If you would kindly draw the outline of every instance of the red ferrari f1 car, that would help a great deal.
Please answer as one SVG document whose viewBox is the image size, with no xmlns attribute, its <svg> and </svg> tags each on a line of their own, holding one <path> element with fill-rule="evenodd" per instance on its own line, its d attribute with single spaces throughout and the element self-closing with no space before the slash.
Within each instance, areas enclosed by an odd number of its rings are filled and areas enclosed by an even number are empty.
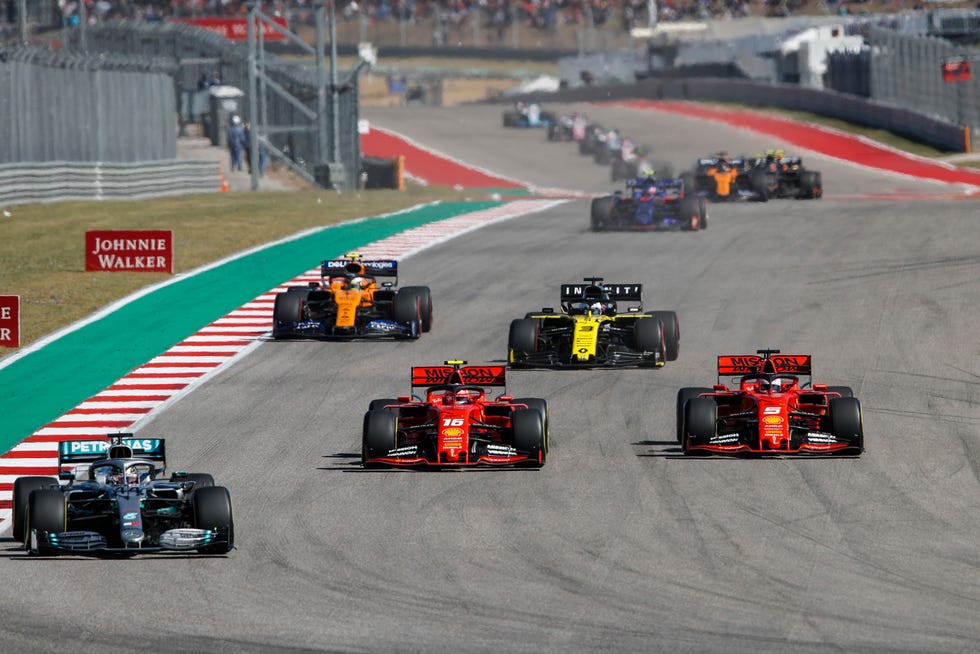
<svg viewBox="0 0 980 654">
<path fill-rule="evenodd" d="M 864 449 L 863 418 L 860 402 L 854 397 L 851 387 L 810 383 L 811 355 L 783 355 L 777 350 L 759 350 L 756 355 L 727 355 L 718 357 L 718 383 L 711 388 L 681 388 L 677 395 L 677 437 L 685 454 L 782 454 L 803 453 L 859 455 Z"/>
<path fill-rule="evenodd" d="M 515 398 L 504 393 L 491 400 L 484 387 L 505 387 L 505 366 L 467 366 L 465 361 L 450 360 L 443 366 L 412 367 L 411 388 L 426 387 L 424 398 L 414 394 L 393 399 L 377 399 L 372 401 L 363 421 L 362 461 L 363 467 L 455 467 L 480 465 L 534 467 L 543 467 L 548 449 L 548 410 L 546 401 L 540 398 Z"/>
</svg>

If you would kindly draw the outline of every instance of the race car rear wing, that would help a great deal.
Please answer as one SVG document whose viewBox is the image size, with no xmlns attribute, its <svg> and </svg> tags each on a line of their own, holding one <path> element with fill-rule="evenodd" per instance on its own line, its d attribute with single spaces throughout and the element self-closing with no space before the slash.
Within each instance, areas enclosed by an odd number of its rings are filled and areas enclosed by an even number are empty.
<svg viewBox="0 0 980 654">
<path fill-rule="evenodd" d="M 642 283 L 620 283 L 612 284 L 602 283 L 602 278 L 586 278 L 585 283 L 571 284 L 562 284 L 560 302 L 565 303 L 583 299 L 585 291 L 588 287 L 597 285 L 602 287 L 611 301 L 625 301 L 642 302 Z"/>
<path fill-rule="evenodd" d="M 136 438 L 131 434 L 114 434 L 103 440 L 82 440 L 64 441 L 59 443 L 58 456 L 58 470 L 90 463 L 116 457 L 115 449 L 119 446 L 124 446 L 130 449 L 133 458 L 144 459 L 159 463 L 158 468 L 165 468 L 166 463 L 165 448 L 165 439 L 156 439 Z"/>
<path fill-rule="evenodd" d="M 449 362 L 446 366 L 421 366 L 412 368 L 412 387 L 432 386 L 453 384 L 468 385 L 475 385 L 489 387 L 506 387 L 506 366 L 465 366 L 460 363 Z"/>
<path fill-rule="evenodd" d="M 324 260 L 321 265 L 321 275 L 324 277 L 341 276 L 349 272 L 351 273 L 360 274 L 360 267 L 363 266 L 363 275 L 374 277 L 397 277 L 398 267 L 398 261 L 386 259 L 368 260 L 348 257 L 334 260 Z M 358 266 L 352 269 L 347 268 L 353 264 Z"/>
<path fill-rule="evenodd" d="M 780 354 L 776 351 L 761 351 L 767 353 L 762 356 L 754 355 L 723 355 L 718 357 L 718 376 L 740 376 L 756 374 L 776 374 L 811 375 L 811 363 L 812 355 L 786 355 Z"/>
</svg>

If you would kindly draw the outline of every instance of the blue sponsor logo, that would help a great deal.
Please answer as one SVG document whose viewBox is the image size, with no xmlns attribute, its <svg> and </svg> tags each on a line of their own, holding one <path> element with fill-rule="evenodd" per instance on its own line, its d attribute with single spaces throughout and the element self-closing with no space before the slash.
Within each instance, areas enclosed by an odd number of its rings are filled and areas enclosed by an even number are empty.
<svg viewBox="0 0 980 654">
<path fill-rule="evenodd" d="M 373 320 L 366 324 L 365 329 L 369 331 L 380 331 L 385 332 L 404 331 L 404 328 L 400 325 L 394 322 L 382 320 Z"/>
<path fill-rule="evenodd" d="M 310 321 L 301 321 L 294 324 L 294 329 L 302 331 L 307 330 L 323 330 L 323 323 L 316 321 L 308 320 Z"/>
</svg>

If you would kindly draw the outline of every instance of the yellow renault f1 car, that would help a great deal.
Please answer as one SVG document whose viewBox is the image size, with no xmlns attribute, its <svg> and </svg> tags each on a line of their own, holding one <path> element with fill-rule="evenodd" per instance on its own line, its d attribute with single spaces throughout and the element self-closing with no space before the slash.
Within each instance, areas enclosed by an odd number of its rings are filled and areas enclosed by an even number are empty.
<svg viewBox="0 0 980 654">
<path fill-rule="evenodd" d="M 603 284 L 603 277 L 584 278 L 584 284 L 561 284 L 560 310 L 546 308 L 511 322 L 508 343 L 508 359 L 512 368 L 612 367 L 625 366 L 658 367 L 677 358 L 679 349 L 679 324 L 675 311 L 644 312 L 642 308 L 642 285 L 638 283 L 624 284 Z M 622 302 L 632 303 L 624 310 L 618 305 Z"/>
</svg>

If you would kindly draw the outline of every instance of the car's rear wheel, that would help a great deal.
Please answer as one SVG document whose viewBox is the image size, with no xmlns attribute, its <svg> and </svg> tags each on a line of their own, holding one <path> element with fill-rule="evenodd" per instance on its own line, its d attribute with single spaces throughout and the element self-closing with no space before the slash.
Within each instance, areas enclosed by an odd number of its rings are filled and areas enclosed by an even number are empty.
<svg viewBox="0 0 980 654">
<path fill-rule="evenodd" d="M 852 397 L 842 397 L 829 400 L 829 411 L 830 431 L 837 439 L 850 442 L 860 452 L 864 451 L 863 416 L 859 400 Z"/>
<path fill-rule="evenodd" d="M 525 318 L 523 319 L 516 319 L 511 322 L 508 339 L 508 359 L 511 364 L 519 364 L 525 361 L 529 355 L 538 351 L 539 320 Z"/>
<path fill-rule="evenodd" d="M 417 296 L 421 323 L 421 328 L 423 332 L 430 332 L 433 320 L 433 307 L 430 288 L 426 286 L 409 286 L 401 289 L 397 295 L 405 294 L 409 296 Z"/>
<path fill-rule="evenodd" d="M 680 389 L 677 394 L 676 407 L 676 413 L 677 431 L 676 436 L 678 444 L 682 442 L 685 431 L 685 415 L 686 405 L 689 400 L 696 398 L 703 393 L 709 393 L 712 389 L 700 387 L 685 387 Z"/>
<path fill-rule="evenodd" d="M 12 537 L 16 540 L 23 543 L 25 538 L 26 522 L 26 514 L 28 506 L 28 499 L 33 491 L 50 487 L 56 482 L 52 477 L 30 476 L 16 478 L 14 482 L 12 493 Z"/>
<path fill-rule="evenodd" d="M 682 439 L 682 447 L 685 454 L 691 454 L 691 445 L 708 443 L 717 433 L 717 405 L 713 398 L 694 397 L 688 400 L 685 405 L 684 428 L 685 432 Z"/>
<path fill-rule="evenodd" d="M 651 313 L 652 317 L 661 321 L 663 328 L 664 341 L 666 350 L 665 357 L 667 361 L 673 361 L 677 359 L 679 354 L 679 349 L 680 331 L 678 318 L 676 312 L 672 311 L 656 311 Z"/>
<path fill-rule="evenodd" d="M 546 455 L 546 442 L 540 413 L 535 409 L 515 409 L 511 417 L 511 424 L 513 435 L 514 448 L 522 452 L 526 452 L 532 459 L 523 465 L 531 467 L 540 467 L 544 464 Z"/>
<path fill-rule="evenodd" d="M 67 530 L 67 515 L 66 504 L 64 495 L 60 489 L 53 489 L 44 488 L 35 490 L 29 495 L 26 514 L 25 547 L 31 554 L 50 554 L 58 552 L 44 544 L 37 538 L 35 532 L 42 532 L 61 533 Z"/>
<path fill-rule="evenodd" d="M 702 197 L 698 197 L 700 221 L 699 229 L 703 230 L 707 229 L 708 223 L 708 209 L 706 200 Z"/>
<path fill-rule="evenodd" d="M 816 171 L 803 171 L 800 175 L 800 197 L 807 199 L 817 199 L 822 197 L 822 183 L 821 174 Z"/>
<path fill-rule="evenodd" d="M 362 440 L 362 466 L 371 467 L 370 460 L 385 456 L 396 447 L 397 433 L 397 417 L 393 411 L 374 409 L 368 411 L 364 418 Z"/>
<path fill-rule="evenodd" d="M 193 497 L 193 504 L 195 520 L 195 525 L 198 529 L 215 530 L 221 530 L 227 532 L 227 542 L 219 543 L 197 549 L 200 553 L 209 554 L 225 554 L 234 548 L 234 527 L 233 510 L 229 491 L 223 486 L 206 486 L 195 491 Z"/>
<path fill-rule="evenodd" d="M 699 198 L 695 196 L 687 196 L 682 201 L 679 208 L 679 217 L 682 224 L 688 229 L 692 231 L 696 231 L 700 229 L 701 209 L 698 202 Z"/>
<path fill-rule="evenodd" d="M 752 190 L 755 195 L 755 199 L 760 202 L 767 202 L 769 198 L 769 188 L 767 180 L 767 173 L 764 169 L 758 168 L 750 171 L 750 182 Z"/>
<path fill-rule="evenodd" d="M 660 319 L 649 317 L 644 317 L 636 320 L 634 327 L 634 349 L 640 352 L 645 352 L 656 353 L 656 358 L 651 360 L 650 363 L 655 363 L 656 359 L 666 361 L 666 348 L 663 325 Z"/>
</svg>

